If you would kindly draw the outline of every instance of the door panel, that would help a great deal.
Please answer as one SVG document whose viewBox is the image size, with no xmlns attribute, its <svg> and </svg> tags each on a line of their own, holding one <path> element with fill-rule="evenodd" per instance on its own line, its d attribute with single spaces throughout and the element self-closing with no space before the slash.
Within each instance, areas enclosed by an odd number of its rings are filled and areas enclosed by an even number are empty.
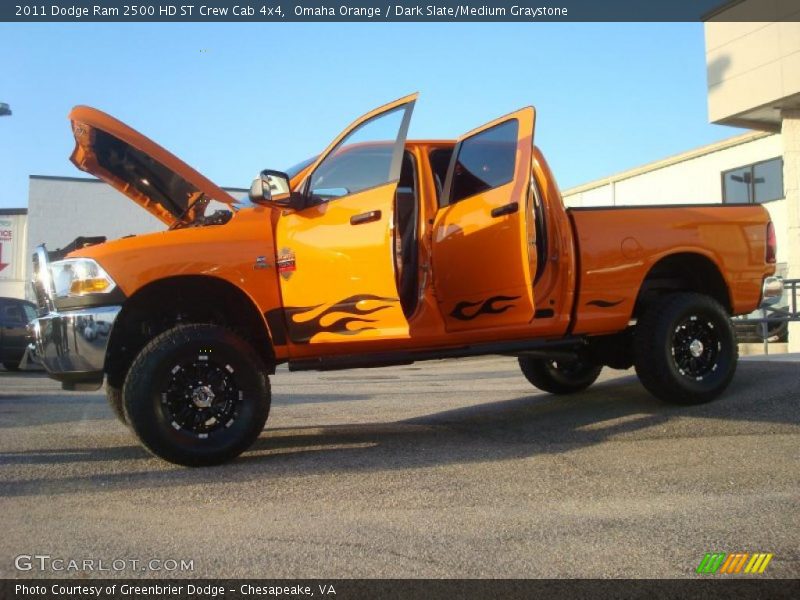
<svg viewBox="0 0 800 600">
<path fill-rule="evenodd" d="M 451 160 L 441 204 L 434 224 L 433 255 L 434 286 L 447 331 L 457 331 L 529 324 L 535 313 L 532 280 L 536 265 L 529 260 L 527 227 L 525 215 L 526 199 L 530 184 L 535 113 L 530 107 L 496 120 L 467 134 L 459 140 Z"/>
<path fill-rule="evenodd" d="M 408 337 L 408 325 L 403 314 L 395 281 L 393 230 L 394 202 L 409 120 L 417 95 L 412 95 L 370 112 L 352 124 L 320 157 L 301 186 L 310 204 L 305 209 L 281 214 L 276 227 L 277 260 L 287 333 L 291 343 L 290 354 L 296 356 L 312 354 L 311 346 L 333 349 L 341 345 L 378 339 Z"/>
</svg>

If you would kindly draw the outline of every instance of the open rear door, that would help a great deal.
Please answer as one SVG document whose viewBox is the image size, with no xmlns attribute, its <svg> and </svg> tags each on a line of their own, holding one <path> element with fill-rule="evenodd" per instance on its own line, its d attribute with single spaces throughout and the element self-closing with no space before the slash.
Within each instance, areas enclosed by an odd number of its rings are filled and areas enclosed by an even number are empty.
<svg viewBox="0 0 800 600">
<path fill-rule="evenodd" d="M 398 296 L 394 273 L 393 212 L 409 121 L 418 94 L 413 94 L 378 108 L 362 116 L 344 130 L 318 158 L 299 187 L 307 201 L 302 210 L 282 212 L 276 227 L 277 262 L 288 338 L 294 347 L 289 352 L 295 356 L 313 352 L 302 347 L 328 345 L 333 350 L 340 345 L 379 339 L 408 337 L 408 327 Z"/>
<path fill-rule="evenodd" d="M 436 295 L 448 332 L 521 325 L 531 321 L 534 314 L 533 277 L 529 251 L 524 212 L 530 183 L 535 115 L 534 108 L 528 107 L 493 121 L 468 133 L 459 139 L 454 150 L 434 226 L 433 239 L 433 270 Z"/>
</svg>

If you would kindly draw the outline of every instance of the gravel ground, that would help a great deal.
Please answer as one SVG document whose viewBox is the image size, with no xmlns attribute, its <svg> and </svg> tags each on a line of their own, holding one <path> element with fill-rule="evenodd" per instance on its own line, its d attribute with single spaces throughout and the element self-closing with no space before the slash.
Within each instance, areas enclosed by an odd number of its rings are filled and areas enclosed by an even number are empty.
<svg viewBox="0 0 800 600">
<path fill-rule="evenodd" d="M 648 395 L 631 372 L 606 371 L 589 391 L 566 398 L 539 393 L 523 379 L 513 359 L 495 357 L 455 361 L 436 361 L 395 368 L 318 373 L 278 373 L 272 378 L 274 398 L 268 427 L 251 450 L 229 465 L 204 469 L 182 469 L 149 456 L 111 413 L 102 393 L 67 392 L 39 373 L 0 373 L 0 577 L 51 577 L 65 574 L 49 570 L 16 571 L 13 561 L 20 554 L 45 554 L 55 558 L 129 561 L 119 573 L 90 571 L 78 576 L 328 577 L 691 577 L 706 551 L 775 553 L 764 577 L 800 577 L 800 370 L 797 362 L 743 360 L 730 391 L 719 401 L 699 407 L 668 407 Z M 193 571 L 142 570 L 148 560 L 193 560 Z"/>
</svg>

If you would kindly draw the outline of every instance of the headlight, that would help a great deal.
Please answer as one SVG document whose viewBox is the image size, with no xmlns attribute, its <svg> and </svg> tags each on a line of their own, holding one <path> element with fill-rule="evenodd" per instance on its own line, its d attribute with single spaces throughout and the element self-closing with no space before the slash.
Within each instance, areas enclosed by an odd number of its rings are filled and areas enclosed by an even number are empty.
<svg viewBox="0 0 800 600">
<path fill-rule="evenodd" d="M 57 298 L 82 296 L 88 294 L 108 293 L 116 288 L 116 284 L 106 272 L 93 259 L 78 258 L 56 261 L 50 264 L 50 269 L 54 292 Z"/>
</svg>

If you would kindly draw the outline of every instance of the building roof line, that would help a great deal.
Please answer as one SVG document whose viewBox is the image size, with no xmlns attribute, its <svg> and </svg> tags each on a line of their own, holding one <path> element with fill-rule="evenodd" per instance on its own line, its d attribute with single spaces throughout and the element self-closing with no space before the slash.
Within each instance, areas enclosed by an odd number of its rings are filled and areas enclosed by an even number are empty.
<svg viewBox="0 0 800 600">
<path fill-rule="evenodd" d="M 737 4 L 741 4 L 744 0 L 728 0 L 713 8 L 701 15 L 700 20 L 704 22 L 709 21 L 737 5 Z"/>
<path fill-rule="evenodd" d="M 29 175 L 29 179 L 61 181 L 70 181 L 88 183 L 106 183 L 98 178 L 90 177 L 58 176 L 31 174 L 33 175 Z M 226 191 L 245 192 L 249 191 L 249 188 L 244 188 L 225 186 L 219 186 Z"/>
<path fill-rule="evenodd" d="M 599 179 L 575 186 L 561 192 L 564 197 L 584 192 L 628 179 L 640 175 L 668 167 L 681 162 L 711 154 L 716 152 L 771 136 L 777 134 L 773 132 L 755 131 L 757 132 L 749 132 L 706 145 L 658 160 Z"/>
</svg>

